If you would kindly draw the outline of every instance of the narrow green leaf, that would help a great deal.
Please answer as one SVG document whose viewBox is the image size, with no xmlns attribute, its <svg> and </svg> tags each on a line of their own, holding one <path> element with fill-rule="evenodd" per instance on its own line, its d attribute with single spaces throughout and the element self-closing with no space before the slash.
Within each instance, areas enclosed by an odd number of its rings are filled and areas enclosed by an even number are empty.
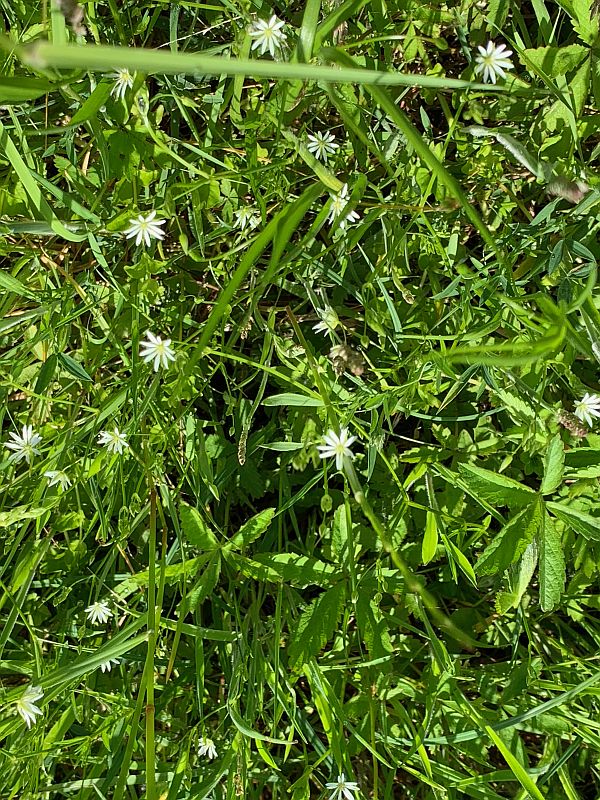
<svg viewBox="0 0 600 800">
<path fill-rule="evenodd" d="M 534 502 L 520 512 L 508 522 L 485 550 L 475 565 L 475 572 L 479 575 L 485 575 L 503 572 L 520 558 L 540 528 L 542 520 L 540 502 Z"/>
<path fill-rule="evenodd" d="M 297 669 L 303 666 L 311 657 L 316 656 L 332 635 L 337 625 L 345 597 L 345 586 L 344 582 L 339 582 L 317 597 L 304 611 L 292 632 L 288 649 L 289 661 L 291 669 Z"/>
<path fill-rule="evenodd" d="M 461 475 L 467 483 L 469 489 L 475 495 L 496 506 L 506 506 L 510 508 L 519 508 L 532 502 L 536 495 L 534 490 L 508 477 L 471 464 L 459 464 L 458 468 Z"/>
<path fill-rule="evenodd" d="M 202 552 L 211 551 L 217 549 L 219 545 L 214 533 L 210 530 L 197 510 L 191 506 L 183 503 L 179 507 L 179 513 L 182 530 L 185 536 L 192 545 Z"/>
<path fill-rule="evenodd" d="M 542 481 L 540 490 L 541 494 L 548 494 L 554 492 L 562 482 L 564 467 L 564 448 L 563 443 L 559 434 L 557 434 L 551 440 L 546 453 L 544 465 L 544 476 Z"/>
<path fill-rule="evenodd" d="M 485 725 L 484 730 L 491 741 L 495 744 L 518 781 L 534 800 L 546 800 L 525 769 L 504 743 L 503 739 L 489 725 Z"/>
<path fill-rule="evenodd" d="M 371 594 L 359 593 L 356 603 L 356 621 L 371 659 L 383 658 L 394 651 L 390 637 L 388 624 L 385 619 L 378 604 Z"/>
<path fill-rule="evenodd" d="M 56 354 L 51 354 L 42 365 L 38 374 L 38 377 L 34 389 L 35 394 L 42 394 L 46 389 L 50 383 L 54 375 L 58 361 L 58 358 Z"/>
<path fill-rule="evenodd" d="M 94 381 L 81 364 L 70 356 L 61 352 L 58 356 L 58 360 L 64 369 L 80 381 L 89 382 Z"/>
<path fill-rule="evenodd" d="M 295 407 L 322 407 L 324 404 L 320 398 L 290 393 L 284 393 L 268 397 L 263 400 L 263 405 L 270 407 L 286 406 Z"/>
<path fill-rule="evenodd" d="M 560 536 L 550 516 L 544 511 L 543 522 L 540 532 L 539 560 L 540 606 L 544 612 L 550 611 L 559 603 L 565 583 L 565 563 Z"/>
<path fill-rule="evenodd" d="M 427 511 L 425 530 L 422 545 L 422 563 L 426 564 L 430 562 L 436 553 L 438 542 L 438 532 L 436 515 L 431 511 Z"/>
<path fill-rule="evenodd" d="M 0 287 L 16 295 L 26 297 L 33 299 L 35 296 L 22 282 L 4 270 L 0 270 Z"/>
<path fill-rule="evenodd" d="M 101 107 L 105 104 L 110 94 L 111 88 L 111 84 L 107 82 L 103 82 L 98 85 L 72 118 L 68 127 L 76 127 L 92 118 L 96 116 Z"/>
</svg>

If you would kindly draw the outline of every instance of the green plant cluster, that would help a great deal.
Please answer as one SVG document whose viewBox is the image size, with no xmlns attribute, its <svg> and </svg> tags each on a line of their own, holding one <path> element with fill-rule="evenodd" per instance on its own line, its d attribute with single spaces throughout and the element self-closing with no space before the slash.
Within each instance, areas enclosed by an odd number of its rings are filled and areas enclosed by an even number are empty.
<svg viewBox="0 0 600 800">
<path fill-rule="evenodd" d="M 591 0 L 462 1 L 348 0 L 178 2 L 2 0 L 0 18 L 0 798 L 8 800 L 234 800 L 366 799 L 589 800 L 599 795 L 600 570 L 600 300 L 598 290 L 600 38 L 597 4 Z M 511 68 L 484 83 L 482 52 L 490 41 L 510 49 Z M 340 459 L 323 457 L 323 436 L 356 437 Z"/>
</svg>

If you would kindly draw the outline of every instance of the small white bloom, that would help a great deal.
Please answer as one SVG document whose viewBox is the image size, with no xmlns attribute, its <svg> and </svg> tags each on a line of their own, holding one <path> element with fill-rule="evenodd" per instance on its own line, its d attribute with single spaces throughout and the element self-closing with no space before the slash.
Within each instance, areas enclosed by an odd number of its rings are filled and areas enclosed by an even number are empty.
<svg viewBox="0 0 600 800">
<path fill-rule="evenodd" d="M 108 660 L 100 664 L 100 668 L 103 673 L 108 672 L 112 670 L 113 665 L 119 665 L 119 659 L 108 659 Z"/>
<path fill-rule="evenodd" d="M 574 413 L 579 419 L 586 422 L 590 428 L 594 426 L 594 417 L 600 418 L 600 396 L 594 394 L 590 394 L 586 392 L 581 400 L 575 404 Z"/>
<path fill-rule="evenodd" d="M 340 323 L 339 318 L 335 310 L 331 306 L 327 306 L 322 310 L 317 309 L 317 313 L 321 321 L 312 326 L 315 332 L 322 333 L 333 332 Z"/>
<path fill-rule="evenodd" d="M 321 160 L 325 163 L 327 163 L 329 155 L 333 155 L 339 146 L 335 141 L 335 137 L 329 132 L 323 133 L 318 131 L 315 135 L 309 134 L 307 149 L 314 154 L 316 158 Z"/>
<path fill-rule="evenodd" d="M 49 470 L 44 472 L 44 477 L 48 478 L 48 485 L 51 487 L 56 485 L 60 485 L 63 491 L 67 490 L 72 484 L 71 480 L 65 472 L 61 470 Z"/>
<path fill-rule="evenodd" d="M 256 20 L 248 29 L 249 36 L 254 39 L 251 49 L 254 50 L 260 47 L 260 54 L 263 55 L 268 51 L 275 58 L 276 51 L 281 49 L 284 45 L 286 40 L 286 35 L 282 30 L 285 23 L 273 15 L 268 21 L 260 19 Z"/>
<path fill-rule="evenodd" d="M 110 74 L 110 77 L 114 79 L 115 83 L 110 93 L 119 100 L 123 99 L 127 90 L 132 88 L 134 83 L 134 78 L 126 68 L 121 68 Z"/>
<path fill-rule="evenodd" d="M 42 716 L 43 712 L 35 703 L 43 697 L 43 691 L 40 686 L 29 685 L 21 697 L 17 700 L 16 705 L 17 710 L 25 722 L 29 729 L 31 725 L 36 723 L 36 715 Z"/>
<path fill-rule="evenodd" d="M 124 450 L 128 447 L 126 434 L 120 432 L 115 425 L 114 431 L 101 431 L 98 437 L 98 444 L 102 446 L 106 446 L 109 453 L 113 453 L 122 454 Z"/>
<path fill-rule="evenodd" d="M 218 754 L 213 740 L 209 738 L 200 737 L 199 741 L 198 750 L 198 756 L 201 757 L 206 756 L 210 760 L 216 758 Z"/>
<path fill-rule="evenodd" d="M 255 209 L 247 207 L 241 207 L 234 212 L 235 226 L 244 232 L 247 227 L 251 231 L 260 225 L 261 221 L 261 216 Z"/>
<path fill-rule="evenodd" d="M 348 201 L 348 185 L 344 184 L 340 192 L 336 195 L 332 196 L 330 209 L 328 218 L 330 223 L 335 223 L 344 212 Z M 358 220 L 361 216 L 355 211 L 350 209 L 339 222 L 339 228 L 343 230 L 349 222 L 351 223 Z"/>
<path fill-rule="evenodd" d="M 358 784 L 355 782 L 346 780 L 344 773 L 340 773 L 336 782 L 330 782 L 326 784 L 326 788 L 333 791 L 328 800 L 355 800 L 355 794 L 358 790 Z"/>
<path fill-rule="evenodd" d="M 107 622 L 113 617 L 113 613 L 107 603 L 103 601 L 97 601 L 86 608 L 85 612 L 92 625 L 97 623 L 104 624 Z"/>
<path fill-rule="evenodd" d="M 156 211 L 152 211 L 145 218 L 142 213 L 136 218 L 129 219 L 130 227 L 124 231 L 126 238 L 131 238 L 136 237 L 135 245 L 140 245 L 143 239 L 145 246 L 149 247 L 152 239 L 162 240 L 166 234 L 159 226 L 164 225 L 167 220 L 161 219 L 155 219 L 156 215 Z"/>
<path fill-rule="evenodd" d="M 498 77 L 503 78 L 507 77 L 505 72 L 514 68 L 510 59 L 512 52 L 506 48 L 504 44 L 497 45 L 492 41 L 489 40 L 486 47 L 478 46 L 479 54 L 476 58 L 475 75 L 483 73 L 483 81 L 489 83 L 495 84 Z"/>
<path fill-rule="evenodd" d="M 10 433 L 10 437 L 12 440 L 5 443 L 6 448 L 15 451 L 9 456 L 8 461 L 17 463 L 23 459 L 30 465 L 33 456 L 41 454 L 38 445 L 42 442 L 42 438 L 38 433 L 34 432 L 32 425 L 24 425 L 22 429 L 22 434 Z"/>
<path fill-rule="evenodd" d="M 357 439 L 353 436 L 349 436 L 349 432 L 346 427 L 342 427 L 338 436 L 332 429 L 328 431 L 323 438 L 324 444 L 317 447 L 320 452 L 319 454 L 321 459 L 335 457 L 337 470 L 343 470 L 344 458 L 352 459 L 353 455 L 350 447 Z"/>
<path fill-rule="evenodd" d="M 171 339 L 163 339 L 159 336 L 156 336 L 149 331 L 146 332 L 147 340 L 141 342 L 141 346 L 140 357 L 147 363 L 153 361 L 153 368 L 156 373 L 160 367 L 168 368 L 170 362 L 175 361 L 175 353 L 171 346 Z"/>
</svg>

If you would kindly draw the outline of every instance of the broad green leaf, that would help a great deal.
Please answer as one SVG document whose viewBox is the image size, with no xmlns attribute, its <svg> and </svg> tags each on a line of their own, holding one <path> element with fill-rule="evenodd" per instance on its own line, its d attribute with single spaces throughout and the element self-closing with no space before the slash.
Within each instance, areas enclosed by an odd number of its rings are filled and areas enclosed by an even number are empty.
<svg viewBox="0 0 600 800">
<path fill-rule="evenodd" d="M 580 37 L 586 44 L 593 45 L 598 38 L 599 22 L 597 14 L 597 8 L 593 0 L 572 0 L 572 5 L 574 16 L 574 23 L 573 27 Z"/>
<path fill-rule="evenodd" d="M 214 533 L 210 530 L 197 510 L 191 506 L 181 503 L 179 510 L 182 531 L 189 542 L 200 551 L 211 551 L 216 549 L 219 545 Z"/>
<path fill-rule="evenodd" d="M 259 537 L 266 531 L 272 520 L 275 512 L 275 508 L 267 508 L 255 515 L 240 528 L 227 544 L 225 550 L 245 548 Z"/>
<path fill-rule="evenodd" d="M 559 603 L 565 583 L 565 562 L 560 535 L 548 513 L 544 511 L 543 522 L 540 532 L 539 559 L 540 605 L 544 612 L 550 611 Z"/>
<path fill-rule="evenodd" d="M 600 541 L 600 518 L 598 518 L 574 508 L 558 502 L 548 502 L 547 507 L 557 517 L 575 531 L 586 538 L 591 539 L 596 541 Z"/>
<path fill-rule="evenodd" d="M 221 556 L 219 551 L 215 551 L 210 557 L 196 583 L 190 591 L 187 597 L 187 610 L 193 611 L 210 596 L 216 585 L 220 574 L 221 566 Z"/>
<path fill-rule="evenodd" d="M 527 49 L 523 50 L 523 55 L 535 66 L 542 72 L 551 78 L 559 75 L 563 75 L 577 67 L 580 63 L 589 53 L 589 48 L 576 44 L 562 47 L 555 47 L 551 46 Z"/>
<path fill-rule="evenodd" d="M 438 532 L 436 514 L 428 509 L 426 517 L 426 522 L 424 535 L 422 543 L 422 563 L 426 564 L 430 562 L 436 553 L 438 542 Z"/>
<path fill-rule="evenodd" d="M 562 482 L 564 467 L 564 450 L 563 443 L 559 434 L 558 434 L 551 439 L 546 453 L 544 467 L 544 477 L 543 477 L 540 490 L 541 494 L 548 494 L 554 492 Z"/>
<path fill-rule="evenodd" d="M 510 478 L 471 464 L 459 464 L 458 468 L 461 475 L 467 483 L 469 489 L 476 497 L 480 497 L 495 506 L 506 506 L 510 508 L 519 508 L 532 502 L 536 496 L 536 491 Z"/>
<path fill-rule="evenodd" d="M 39 517 L 46 513 L 49 509 L 47 508 L 30 508 L 27 506 L 18 506 L 8 511 L 0 512 L 0 528 L 4 528 L 23 521 L 27 519 L 34 519 Z"/>
<path fill-rule="evenodd" d="M 320 398 L 290 393 L 282 393 L 284 394 L 273 395 L 264 399 L 262 405 L 269 406 L 317 407 L 321 407 L 324 405 L 322 400 Z"/>
<path fill-rule="evenodd" d="M 58 360 L 62 367 L 74 377 L 81 381 L 88 382 L 94 381 L 81 364 L 70 356 L 61 352 L 58 356 Z"/>
<path fill-rule="evenodd" d="M 24 103 L 30 100 L 36 99 L 59 88 L 59 84 L 53 84 L 45 79 L 29 77 L 5 76 L 0 78 L 0 104 L 5 105 L 16 103 Z"/>
<path fill-rule="evenodd" d="M 475 565 L 475 572 L 479 575 L 485 575 L 503 572 L 519 559 L 540 529 L 542 522 L 542 515 L 540 503 L 536 501 L 521 511 L 507 523 L 485 550 Z"/>
<path fill-rule="evenodd" d="M 340 581 L 316 598 L 301 615 L 291 634 L 288 650 L 290 668 L 295 669 L 302 667 L 311 657 L 316 656 L 332 635 L 337 625 L 342 610 L 345 597 L 345 583 Z"/>
</svg>

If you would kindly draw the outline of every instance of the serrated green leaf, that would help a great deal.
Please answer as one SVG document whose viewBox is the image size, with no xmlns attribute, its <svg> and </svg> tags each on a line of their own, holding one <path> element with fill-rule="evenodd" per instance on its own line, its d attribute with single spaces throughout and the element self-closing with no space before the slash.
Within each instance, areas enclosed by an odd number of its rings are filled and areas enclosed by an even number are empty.
<svg viewBox="0 0 600 800">
<path fill-rule="evenodd" d="M 564 447 L 560 435 L 556 434 L 551 440 L 546 453 L 544 465 L 544 476 L 542 481 L 540 490 L 541 494 L 546 494 L 554 492 L 557 487 L 561 484 L 564 468 Z"/>
<path fill-rule="evenodd" d="M 200 551 L 211 551 L 216 549 L 219 545 L 214 533 L 210 530 L 197 510 L 189 505 L 181 503 L 179 511 L 182 531 L 189 542 Z"/>
<path fill-rule="evenodd" d="M 378 605 L 371 594 L 359 593 L 355 606 L 357 623 L 371 659 L 382 658 L 394 651 L 390 638 L 388 626 Z"/>
<path fill-rule="evenodd" d="M 479 575 L 486 575 L 503 572 L 520 558 L 539 530 L 542 522 L 542 515 L 539 501 L 535 502 L 520 512 L 506 524 L 502 530 L 487 547 L 475 565 L 475 572 Z"/>
<path fill-rule="evenodd" d="M 304 588 L 310 585 L 317 585 L 325 588 L 330 585 L 337 579 L 342 579 L 342 574 L 336 568 L 315 558 L 288 553 L 276 554 L 264 553 L 258 554 L 252 559 L 224 550 L 223 552 L 227 560 L 245 575 L 256 580 L 279 583 L 282 581 L 298 588 Z"/>
<path fill-rule="evenodd" d="M 94 381 L 81 364 L 70 356 L 61 352 L 58 356 L 58 360 L 62 367 L 74 377 L 81 381 L 88 382 Z"/>
<path fill-rule="evenodd" d="M 200 577 L 189 593 L 187 599 L 187 608 L 190 612 L 194 610 L 203 602 L 207 599 L 214 589 L 217 583 L 220 574 L 221 566 L 221 554 L 216 550 L 210 557 L 204 568 Z"/>
<path fill-rule="evenodd" d="M 480 497 L 495 506 L 507 506 L 511 508 L 519 508 L 532 502 L 536 495 L 534 490 L 510 478 L 471 464 L 459 464 L 458 468 L 461 475 L 466 481 L 469 489 L 475 496 Z"/>
<path fill-rule="evenodd" d="M 600 518 L 598 518 L 574 508 L 558 502 L 548 502 L 546 505 L 558 518 L 578 533 L 586 538 L 591 539 L 596 541 L 600 541 Z"/>
<path fill-rule="evenodd" d="M 226 550 L 235 549 L 240 549 L 246 547 L 254 541 L 266 531 L 272 520 L 275 512 L 275 508 L 267 508 L 255 515 L 243 525 L 226 545 Z"/>
<path fill-rule="evenodd" d="M 550 516 L 545 512 L 543 516 L 543 522 L 540 532 L 539 559 L 540 605 L 544 612 L 550 611 L 559 603 L 565 583 L 565 563 L 560 536 Z"/>
<path fill-rule="evenodd" d="M 323 593 L 312 602 L 302 614 L 291 636 L 288 651 L 290 667 L 296 669 L 302 667 L 309 659 L 317 654 L 330 638 L 337 625 L 345 597 L 345 586 L 344 582 L 339 582 Z"/>
<path fill-rule="evenodd" d="M 523 51 L 523 56 L 542 72 L 549 77 L 556 77 L 567 73 L 576 68 L 589 53 L 589 49 L 581 45 L 574 44 L 569 46 L 557 47 L 550 46 L 535 48 L 528 48 Z"/>
</svg>

